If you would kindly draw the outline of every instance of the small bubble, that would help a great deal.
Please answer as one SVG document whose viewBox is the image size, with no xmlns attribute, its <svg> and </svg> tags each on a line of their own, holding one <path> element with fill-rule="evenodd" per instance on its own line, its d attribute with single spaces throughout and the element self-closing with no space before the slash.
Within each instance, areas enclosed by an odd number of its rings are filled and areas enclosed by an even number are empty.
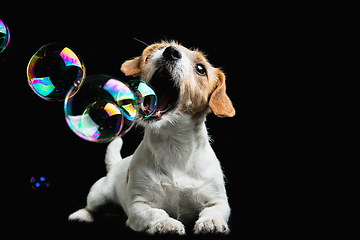
<svg viewBox="0 0 360 240">
<path fill-rule="evenodd" d="M 157 97 L 154 90 L 151 86 L 151 85 L 143 81 L 137 80 L 132 80 L 128 82 L 127 83 L 135 95 L 139 106 L 139 114 L 138 119 L 146 119 L 150 117 L 155 111 L 157 106 Z"/>
<path fill-rule="evenodd" d="M 32 176 L 30 180 L 31 188 L 34 190 L 41 190 L 45 189 L 49 187 L 49 181 L 43 176 Z"/>
</svg>

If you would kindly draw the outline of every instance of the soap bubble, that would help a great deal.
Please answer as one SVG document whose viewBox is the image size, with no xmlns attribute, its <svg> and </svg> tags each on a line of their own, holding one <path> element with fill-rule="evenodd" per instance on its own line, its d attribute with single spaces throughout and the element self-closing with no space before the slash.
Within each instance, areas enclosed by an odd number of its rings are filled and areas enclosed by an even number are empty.
<svg viewBox="0 0 360 240">
<path fill-rule="evenodd" d="M 100 100 L 95 102 L 86 108 L 81 118 L 81 125 L 82 131 L 86 136 L 88 140 L 96 142 L 107 142 L 111 140 L 116 136 L 119 135 L 122 128 L 123 122 L 123 116 L 120 110 L 117 105 L 111 102 L 107 101 Z"/>
<path fill-rule="evenodd" d="M 63 101 L 68 92 L 71 88 L 78 90 L 82 83 L 85 73 L 85 66 L 80 56 L 66 45 L 62 43 L 50 43 L 42 47 L 33 55 L 28 64 L 27 69 L 27 74 L 28 82 L 31 88 L 39 97 L 48 101 Z M 76 91 L 72 92 L 76 94 Z"/>
<path fill-rule="evenodd" d="M 134 93 L 137 99 L 137 101 L 139 108 L 139 115 L 138 119 L 146 119 L 152 115 L 155 112 L 157 104 L 157 97 L 151 85 L 143 81 L 137 80 L 132 80 L 126 83 L 130 86 L 130 88 Z"/>
<path fill-rule="evenodd" d="M 45 189 L 49 187 L 49 181 L 44 178 L 46 177 L 42 176 L 32 176 L 30 180 L 31 188 L 35 190 L 40 190 Z"/>
<path fill-rule="evenodd" d="M 72 86 L 65 99 L 64 108 L 66 121 L 71 130 L 80 137 L 86 140 L 94 142 L 109 142 L 117 136 L 123 136 L 134 125 L 134 121 L 137 115 L 138 108 L 135 96 L 127 85 L 120 80 L 107 75 L 93 75 L 85 78 L 80 89 Z"/>
<path fill-rule="evenodd" d="M 10 33 L 8 28 L 6 24 L 0 19 L 0 53 L 3 52 L 8 45 L 10 38 Z"/>
</svg>

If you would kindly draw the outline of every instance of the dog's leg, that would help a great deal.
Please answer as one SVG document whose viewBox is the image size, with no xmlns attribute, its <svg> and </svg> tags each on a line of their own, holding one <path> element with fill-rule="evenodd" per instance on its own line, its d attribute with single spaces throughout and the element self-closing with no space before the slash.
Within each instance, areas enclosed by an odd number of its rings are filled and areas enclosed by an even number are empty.
<svg viewBox="0 0 360 240">
<path fill-rule="evenodd" d="M 170 217 L 165 211 L 161 209 L 153 208 L 144 202 L 137 202 L 132 205 L 130 214 L 128 219 L 126 223 L 129 227 L 136 231 L 145 231 L 150 234 L 161 233 L 176 233 L 181 235 L 185 234 L 185 230 L 184 226 L 181 222 Z"/>
<path fill-rule="evenodd" d="M 97 211 L 100 207 L 105 205 L 109 202 L 108 201 L 102 190 L 106 177 L 102 177 L 104 178 L 99 179 L 91 188 L 89 193 L 87 197 L 87 205 L 86 207 L 75 212 L 70 215 L 69 215 L 68 219 L 71 221 L 76 221 L 93 222 L 94 220 L 93 213 Z"/>
<path fill-rule="evenodd" d="M 225 202 L 216 204 L 210 207 L 208 207 L 202 210 L 199 215 L 199 219 L 197 220 L 195 224 L 194 231 L 195 234 L 204 233 L 220 233 L 227 234 L 231 231 L 228 227 L 227 223 L 230 213 L 230 208 L 228 205 L 227 201 Z"/>
</svg>

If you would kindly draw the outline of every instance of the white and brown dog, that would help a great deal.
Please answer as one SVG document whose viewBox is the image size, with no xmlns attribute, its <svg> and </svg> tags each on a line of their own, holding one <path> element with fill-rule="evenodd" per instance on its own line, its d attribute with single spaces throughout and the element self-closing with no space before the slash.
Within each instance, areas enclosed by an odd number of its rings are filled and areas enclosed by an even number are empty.
<svg viewBox="0 0 360 240">
<path fill-rule="evenodd" d="M 222 172 L 219 162 L 210 145 L 205 122 L 206 115 L 211 112 L 220 117 L 231 117 L 235 115 L 235 111 L 231 102 L 226 94 L 225 77 L 222 71 L 212 66 L 201 52 L 194 50 L 190 50 L 174 42 L 162 42 L 148 46 L 143 52 L 141 56 L 127 61 L 121 66 L 121 70 L 125 75 L 139 77 L 153 86 L 158 98 L 158 103 L 156 112 L 150 118 L 137 122 L 145 128 L 144 138 L 133 155 L 123 159 L 120 155 L 120 150 L 122 146 L 122 138 L 117 138 L 109 144 L 105 159 L 108 172 L 107 176 L 100 179 L 92 186 L 87 198 L 87 206 L 70 215 L 68 220 L 93 221 L 93 214 L 107 203 L 115 203 L 121 205 L 128 217 L 126 224 L 135 231 L 145 231 L 151 234 L 172 232 L 185 235 L 184 223 L 197 220 L 194 227 L 194 233 L 216 232 L 225 234 L 230 232 L 227 224 L 230 213 Z"/>
</svg>

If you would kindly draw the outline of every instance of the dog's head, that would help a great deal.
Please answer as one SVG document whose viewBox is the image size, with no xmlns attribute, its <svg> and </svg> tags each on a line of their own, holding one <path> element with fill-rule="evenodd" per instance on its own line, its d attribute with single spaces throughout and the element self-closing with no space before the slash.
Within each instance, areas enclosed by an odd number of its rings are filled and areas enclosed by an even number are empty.
<svg viewBox="0 0 360 240">
<path fill-rule="evenodd" d="M 171 121 L 181 114 L 187 114 L 193 116 L 205 114 L 211 111 L 216 115 L 220 117 L 231 117 L 235 115 L 235 110 L 230 99 L 226 94 L 225 75 L 221 70 L 212 66 L 201 52 L 196 50 L 190 50 L 174 42 L 161 42 L 149 46 L 143 51 L 142 55 L 131 60 L 124 62 L 121 67 L 121 71 L 127 76 L 133 76 L 151 84 L 158 98 L 158 102 L 156 111 L 150 118 L 146 119 L 142 125 Z"/>
</svg>

